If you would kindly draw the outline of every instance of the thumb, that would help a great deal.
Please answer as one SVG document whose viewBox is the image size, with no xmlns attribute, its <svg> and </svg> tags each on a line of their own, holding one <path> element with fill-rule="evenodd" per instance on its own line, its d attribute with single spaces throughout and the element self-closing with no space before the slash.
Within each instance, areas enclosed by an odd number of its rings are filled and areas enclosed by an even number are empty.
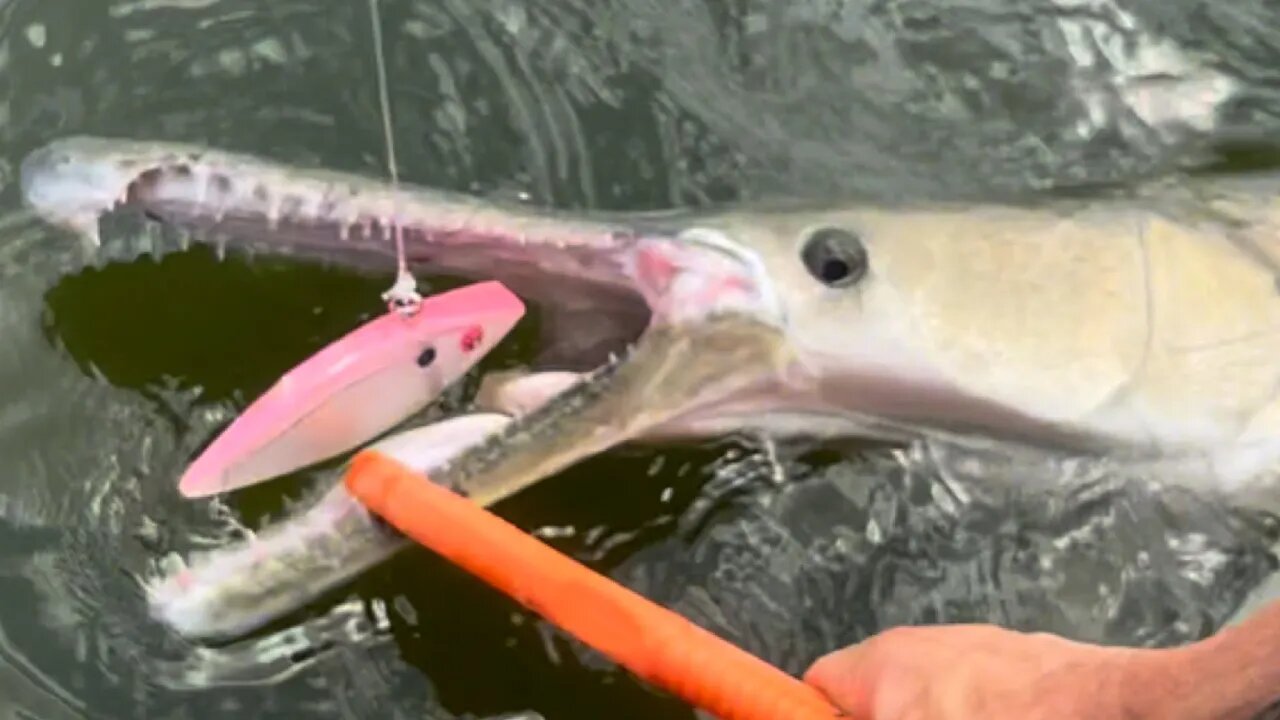
<svg viewBox="0 0 1280 720">
<path fill-rule="evenodd" d="M 874 670 L 868 662 L 864 646 L 855 645 L 828 654 L 816 660 L 803 675 L 803 681 L 816 688 L 840 709 L 847 713 L 852 720 L 887 720 L 874 714 Z"/>
</svg>

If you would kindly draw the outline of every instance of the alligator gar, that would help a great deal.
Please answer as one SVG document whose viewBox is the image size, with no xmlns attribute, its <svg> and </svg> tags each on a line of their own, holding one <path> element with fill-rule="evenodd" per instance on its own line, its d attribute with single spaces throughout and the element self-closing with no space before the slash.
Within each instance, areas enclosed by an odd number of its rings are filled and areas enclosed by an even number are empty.
<svg viewBox="0 0 1280 720">
<path fill-rule="evenodd" d="M 718 209 L 702 212 L 576 215 L 497 205 L 475 198 L 183 144 L 75 137 L 58 140 L 28 155 L 20 170 L 24 198 L 46 219 L 96 237 L 99 216 L 125 207 L 209 236 L 236 238 L 260 251 L 319 256 L 365 266 L 394 256 L 390 227 L 400 226 L 414 268 L 500 281 L 537 304 L 550 323 L 548 367 L 586 371 L 563 397 L 510 431 L 530 436 L 535 425 L 608 403 L 627 411 L 566 462 L 616 443 L 663 418 L 683 418 L 683 426 L 708 434 L 751 426 L 774 432 L 998 438 L 1134 457 L 1186 460 L 1215 478 L 1247 478 L 1270 464 L 1280 446 L 1280 362 L 1280 297 L 1275 260 L 1280 239 L 1280 180 L 1272 175 L 1152 183 L 1126 195 L 987 205 L 938 203 Z M 487 480 L 473 479 L 467 489 L 496 497 Z"/>
<path fill-rule="evenodd" d="M 492 203 L 478 198 L 184 144 L 74 137 L 57 140 L 27 156 L 20 170 L 24 198 L 43 218 L 97 240 L 101 215 L 132 210 L 205 239 L 224 238 L 260 252 L 316 257 L 361 268 L 391 267 L 397 227 L 413 270 L 500 280 L 541 312 L 545 349 L 528 376 L 495 396 L 520 405 L 519 386 L 544 394 L 535 407 L 434 471 L 431 477 L 489 505 L 597 452 L 645 437 L 701 437 L 739 431 L 902 440 L 927 438 L 985 447 L 996 444 L 1102 456 L 1251 502 L 1274 498 L 1270 471 L 1280 453 L 1280 178 L 1270 174 L 1152 181 L 1124 192 L 979 204 L 934 202 L 795 204 L 630 214 L 574 214 Z"/>
</svg>

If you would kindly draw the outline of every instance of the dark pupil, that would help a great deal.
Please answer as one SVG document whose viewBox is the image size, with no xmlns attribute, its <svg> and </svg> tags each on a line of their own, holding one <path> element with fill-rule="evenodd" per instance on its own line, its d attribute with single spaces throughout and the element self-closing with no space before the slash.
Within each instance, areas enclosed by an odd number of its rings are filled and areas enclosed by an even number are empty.
<svg viewBox="0 0 1280 720">
<path fill-rule="evenodd" d="M 431 365 L 434 361 L 436 357 L 436 350 L 432 347 L 428 347 L 421 352 L 416 361 L 419 367 L 425 368 Z"/>
<path fill-rule="evenodd" d="M 822 262 L 821 271 L 823 281 L 827 283 L 832 283 L 837 282 L 847 277 L 850 273 L 850 269 L 848 263 L 844 260 L 840 258 L 828 258 Z"/>
</svg>

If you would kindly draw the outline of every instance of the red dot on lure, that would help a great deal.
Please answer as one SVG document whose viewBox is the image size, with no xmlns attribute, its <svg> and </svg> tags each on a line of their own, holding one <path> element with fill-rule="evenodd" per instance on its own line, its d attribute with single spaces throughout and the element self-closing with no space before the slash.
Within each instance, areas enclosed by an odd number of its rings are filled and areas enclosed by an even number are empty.
<svg viewBox="0 0 1280 720">
<path fill-rule="evenodd" d="M 478 345 L 482 342 L 484 335 L 483 329 L 479 326 L 471 326 L 463 335 L 460 342 L 462 350 L 469 353 L 475 350 Z"/>
</svg>

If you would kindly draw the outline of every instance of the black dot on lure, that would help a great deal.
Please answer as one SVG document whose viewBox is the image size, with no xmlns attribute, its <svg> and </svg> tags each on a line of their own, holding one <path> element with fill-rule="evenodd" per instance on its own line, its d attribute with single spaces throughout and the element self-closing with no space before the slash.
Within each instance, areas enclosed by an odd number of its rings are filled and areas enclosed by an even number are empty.
<svg viewBox="0 0 1280 720">
<path fill-rule="evenodd" d="M 435 348 L 429 346 L 420 353 L 416 360 L 418 366 L 425 369 L 431 365 L 435 360 L 437 355 Z"/>
</svg>

